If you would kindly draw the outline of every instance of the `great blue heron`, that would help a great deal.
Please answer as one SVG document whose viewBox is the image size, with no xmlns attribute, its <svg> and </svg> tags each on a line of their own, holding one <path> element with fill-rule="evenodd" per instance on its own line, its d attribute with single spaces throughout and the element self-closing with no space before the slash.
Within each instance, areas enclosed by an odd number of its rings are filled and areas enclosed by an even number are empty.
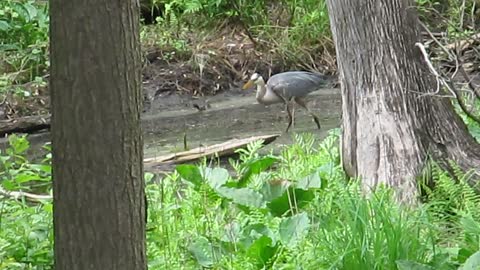
<svg viewBox="0 0 480 270">
<path fill-rule="evenodd" d="M 332 78 L 324 75 L 310 72 L 300 71 L 290 71 L 273 75 L 266 84 L 262 76 L 257 73 L 252 74 L 249 81 L 243 86 L 243 90 L 248 89 L 254 85 L 257 87 L 256 96 L 257 101 L 262 104 L 267 105 L 278 103 L 284 103 L 286 106 L 286 110 L 288 115 L 289 121 L 286 131 L 287 133 L 294 121 L 294 107 L 291 101 L 294 101 L 306 110 L 313 118 L 318 128 L 321 127 L 319 119 L 307 106 L 304 98 L 310 93 L 328 85 L 332 82 Z"/>
</svg>

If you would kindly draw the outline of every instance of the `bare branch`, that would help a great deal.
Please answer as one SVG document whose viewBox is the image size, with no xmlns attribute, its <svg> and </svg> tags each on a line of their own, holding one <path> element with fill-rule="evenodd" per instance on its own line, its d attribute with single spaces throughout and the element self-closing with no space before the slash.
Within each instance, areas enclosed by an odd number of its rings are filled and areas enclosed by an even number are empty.
<svg viewBox="0 0 480 270">
<path fill-rule="evenodd" d="M 433 65 L 430 60 L 423 44 L 419 42 L 415 43 L 415 46 L 419 48 L 429 69 L 431 73 L 435 76 L 437 84 L 437 88 L 435 92 L 425 93 L 420 96 L 421 97 L 429 95 L 435 95 L 439 93 L 440 91 L 440 84 L 442 84 L 447 87 L 450 91 L 452 95 L 452 96 L 449 97 L 457 97 L 454 91 L 449 87 L 448 83 L 446 83 L 445 79 L 441 76 L 439 74 L 433 66 Z"/>
<path fill-rule="evenodd" d="M 421 51 L 430 70 L 436 78 L 437 82 L 437 92 L 439 91 L 438 86 L 440 82 L 451 92 L 456 99 L 460 106 L 463 112 L 471 119 L 480 124 L 480 118 L 473 114 L 467 107 L 459 92 L 451 81 L 444 78 L 436 71 L 428 57 L 428 55 L 423 44 L 416 42 L 415 46 L 419 47 L 420 51 Z M 467 80 L 469 86 L 478 98 L 476 89 L 473 86 L 470 81 L 467 74 L 464 69 L 461 62 L 458 59 L 458 51 L 455 55 L 448 49 L 440 43 L 423 23 L 421 24 L 429 34 L 436 43 L 456 62 L 456 66 L 454 76 L 459 70 Z"/>
<path fill-rule="evenodd" d="M 6 197 L 11 198 L 16 200 L 20 200 L 24 198 L 32 202 L 40 202 L 53 199 L 51 195 L 39 195 L 25 192 L 21 191 L 7 191 L 0 187 L 0 197 Z"/>
</svg>

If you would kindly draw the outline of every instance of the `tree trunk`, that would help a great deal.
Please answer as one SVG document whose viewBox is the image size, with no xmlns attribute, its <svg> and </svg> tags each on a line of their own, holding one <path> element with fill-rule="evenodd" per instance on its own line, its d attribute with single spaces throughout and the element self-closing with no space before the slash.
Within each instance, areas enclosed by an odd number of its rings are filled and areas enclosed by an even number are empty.
<svg viewBox="0 0 480 270">
<path fill-rule="evenodd" d="M 50 0 L 51 20 L 51 80 L 53 163 L 55 258 L 55 270 L 94 269 L 123 269 L 127 270 L 146 269 L 145 238 L 145 212 L 143 166 L 143 145 L 140 127 L 141 93 L 139 26 L 139 11 L 138 2 L 134 0 L 106 0 L 102 1 L 84 0 L 67 1 Z"/>
<path fill-rule="evenodd" d="M 480 170 L 480 146 L 471 136 L 460 118 L 454 111 L 450 99 L 424 94 L 436 92 L 436 79 L 430 72 L 419 49 L 414 43 L 421 42 L 416 12 L 413 1 L 405 0 L 390 0 L 386 1 L 368 0 L 329 0 L 328 5 L 332 30 L 336 46 L 343 102 L 343 129 L 342 148 L 343 164 L 347 174 L 353 177 L 360 177 L 365 188 L 372 188 L 381 183 L 395 188 L 397 197 L 401 202 L 412 203 L 416 201 L 417 193 L 416 177 L 422 172 L 428 158 L 443 161 L 453 160 L 463 168 Z"/>
</svg>

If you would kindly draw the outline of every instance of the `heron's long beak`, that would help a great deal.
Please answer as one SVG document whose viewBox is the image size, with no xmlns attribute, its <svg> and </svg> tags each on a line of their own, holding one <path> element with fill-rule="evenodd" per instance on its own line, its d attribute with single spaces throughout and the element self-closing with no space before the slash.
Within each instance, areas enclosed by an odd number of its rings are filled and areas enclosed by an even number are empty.
<svg viewBox="0 0 480 270">
<path fill-rule="evenodd" d="M 248 82 L 243 85 L 242 89 L 244 90 L 248 89 L 254 85 L 252 84 L 254 84 L 252 80 L 249 80 Z"/>
</svg>

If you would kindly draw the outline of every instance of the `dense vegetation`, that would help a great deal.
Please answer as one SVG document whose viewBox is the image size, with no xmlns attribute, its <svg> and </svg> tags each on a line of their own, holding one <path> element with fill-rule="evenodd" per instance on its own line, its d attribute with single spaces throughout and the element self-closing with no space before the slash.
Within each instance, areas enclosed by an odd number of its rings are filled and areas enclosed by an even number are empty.
<svg viewBox="0 0 480 270">
<path fill-rule="evenodd" d="M 364 197 L 357 181 L 347 181 L 341 169 L 338 147 L 338 130 L 334 130 L 323 142 L 317 143 L 311 135 L 295 136 L 295 144 L 284 148 L 279 155 L 258 155 L 260 143 L 252 144 L 245 150 L 240 151 L 238 160 L 230 160 L 231 172 L 214 165 L 180 165 L 172 173 L 161 177 L 146 173 L 147 193 L 149 202 L 147 234 L 149 269 L 194 269 L 200 266 L 222 269 L 261 269 L 266 266 L 275 269 L 423 269 L 455 269 L 463 265 L 464 269 L 478 269 L 480 261 L 480 197 L 463 181 L 468 176 L 458 171 L 458 183 L 435 166 L 430 173 L 438 183 L 436 189 L 426 191 L 424 204 L 412 209 L 403 208 L 392 201 L 391 190 L 382 187 L 368 198 Z M 52 269 L 52 203 L 49 199 L 39 203 L 4 198 L 1 203 L 0 229 L 0 269 Z M 43 192 L 50 190 L 50 158 L 48 154 L 40 164 L 33 164 L 23 158 L 29 142 L 23 137 L 10 136 L 11 147 L 0 156 L 1 167 L 6 169 L 0 176 L 3 189 Z"/>
<path fill-rule="evenodd" d="M 340 164 L 338 130 L 333 130 L 325 140 L 318 142 L 310 135 L 295 136 L 295 143 L 282 149 L 281 154 L 259 154 L 260 143 L 252 144 L 225 168 L 205 161 L 198 165 L 182 165 L 167 175 L 146 174 L 148 201 L 147 250 L 150 269 L 197 269 L 203 266 L 218 269 L 443 269 L 478 269 L 480 262 L 480 196 L 464 182 L 470 174 L 457 171 L 452 177 L 434 165 L 428 173 L 438 183 L 434 189 L 419 185 L 424 191 L 423 203 L 413 208 L 404 208 L 392 200 L 391 189 L 380 188 L 367 198 L 361 192 L 357 181 L 345 177 Z M 161 48 L 166 61 L 193 61 L 195 53 L 211 49 L 208 44 L 214 43 L 224 29 L 238 28 L 266 56 L 259 61 L 280 61 L 284 66 L 314 67 L 319 63 L 334 63 L 333 51 L 325 2 L 310 0 L 257 1 L 195 0 L 155 1 L 163 9 L 157 24 L 142 27 L 141 35 L 145 51 L 152 47 Z M 52 201 L 48 199 L 34 202 L 24 197 L 17 199 L 5 195 L 9 191 L 25 191 L 37 194 L 51 194 L 51 159 L 48 153 L 43 160 L 30 161 L 25 157 L 29 146 L 27 138 L 11 135 L 9 149 L 0 152 L 0 269 L 52 269 L 53 252 Z M 48 72 L 48 7 L 43 1 L 23 0 L 5 0 L 0 2 L 0 94 L 11 94 L 23 99 L 39 94 L 35 89 L 45 86 Z M 468 25 L 474 18 L 479 5 L 467 0 L 464 8 L 455 0 L 441 1 L 417 0 L 425 22 L 433 22 L 438 31 L 447 31 L 449 41 L 472 33 Z M 462 114 L 472 133 L 480 140 L 480 126 Z"/>
</svg>

